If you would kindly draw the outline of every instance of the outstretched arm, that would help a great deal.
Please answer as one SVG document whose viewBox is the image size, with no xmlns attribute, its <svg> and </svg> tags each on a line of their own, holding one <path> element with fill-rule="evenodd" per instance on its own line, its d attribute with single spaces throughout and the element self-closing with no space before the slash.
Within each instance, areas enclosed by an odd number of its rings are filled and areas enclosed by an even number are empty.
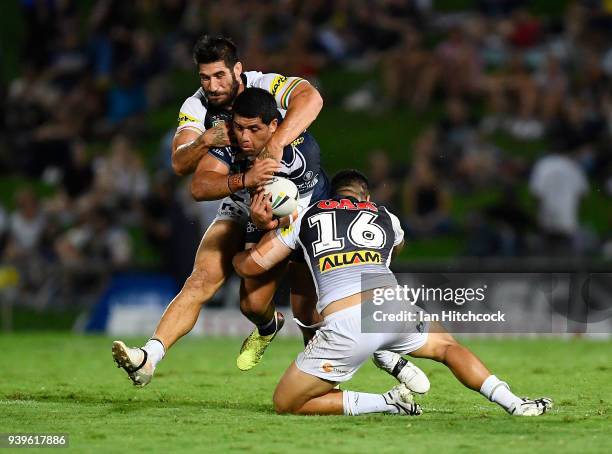
<svg viewBox="0 0 612 454">
<path fill-rule="evenodd" d="M 252 278 L 260 275 L 271 269 L 289 256 L 292 250 L 278 239 L 275 231 L 270 231 L 252 248 L 244 251 L 234 256 L 233 263 L 235 269 L 238 275 L 245 278 Z"/>
</svg>

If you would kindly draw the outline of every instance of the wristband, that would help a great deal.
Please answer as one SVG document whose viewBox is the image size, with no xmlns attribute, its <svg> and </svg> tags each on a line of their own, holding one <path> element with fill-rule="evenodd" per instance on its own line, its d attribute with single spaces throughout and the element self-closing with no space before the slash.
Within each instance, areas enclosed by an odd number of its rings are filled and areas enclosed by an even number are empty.
<svg viewBox="0 0 612 454">
<path fill-rule="evenodd" d="M 228 188 L 231 193 L 234 193 L 242 189 L 244 189 L 244 173 L 239 173 L 237 174 L 233 174 L 228 176 L 228 178 L 227 182 Z"/>
</svg>

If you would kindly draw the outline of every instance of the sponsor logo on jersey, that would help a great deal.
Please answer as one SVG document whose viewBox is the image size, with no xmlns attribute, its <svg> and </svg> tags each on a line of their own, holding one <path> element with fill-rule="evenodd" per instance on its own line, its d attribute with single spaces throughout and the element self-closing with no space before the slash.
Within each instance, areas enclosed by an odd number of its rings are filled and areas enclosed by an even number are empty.
<svg viewBox="0 0 612 454">
<path fill-rule="evenodd" d="M 321 209 L 334 209 L 357 210 L 367 210 L 375 212 L 378 212 L 378 207 L 374 203 L 367 201 L 362 201 L 355 203 L 348 199 L 340 199 L 339 201 L 329 199 L 331 200 L 323 200 L 318 203 L 317 207 Z"/>
<path fill-rule="evenodd" d="M 333 254 L 322 257 L 319 260 L 319 269 L 321 273 L 325 273 L 337 269 L 345 267 L 367 264 L 377 264 L 382 263 L 382 255 L 378 252 L 367 250 L 359 250 L 351 252 Z"/>
<path fill-rule="evenodd" d="M 294 147 L 295 147 L 302 144 L 305 141 L 304 136 L 300 136 L 292 142 L 291 141 L 291 146 Z"/>
<path fill-rule="evenodd" d="M 274 96 L 275 96 L 279 89 L 286 83 L 287 79 L 287 77 L 281 75 L 277 75 L 272 81 L 270 85 L 270 93 Z"/>
<path fill-rule="evenodd" d="M 197 122 L 199 120 L 197 120 L 193 117 L 185 113 L 181 112 L 180 111 L 178 119 L 178 123 L 179 127 L 187 123 L 193 122 Z"/>
<path fill-rule="evenodd" d="M 289 235 L 292 231 L 293 229 L 293 225 L 289 225 L 281 229 L 281 236 L 285 237 Z"/>
<path fill-rule="evenodd" d="M 305 192 L 313 188 L 318 182 L 318 178 L 316 178 L 312 180 L 299 183 L 295 181 L 294 182 L 296 185 L 300 194 Z"/>
</svg>

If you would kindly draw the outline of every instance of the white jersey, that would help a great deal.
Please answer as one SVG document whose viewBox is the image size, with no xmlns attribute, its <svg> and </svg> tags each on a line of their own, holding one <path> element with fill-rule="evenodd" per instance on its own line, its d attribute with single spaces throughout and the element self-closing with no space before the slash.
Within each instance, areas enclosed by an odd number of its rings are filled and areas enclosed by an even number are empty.
<svg viewBox="0 0 612 454">
<path fill-rule="evenodd" d="M 178 119 L 178 125 L 177 132 L 186 129 L 192 129 L 203 132 L 211 127 L 219 120 L 228 120 L 228 112 L 209 105 L 203 89 L 199 88 L 193 95 L 186 99 L 181 107 Z M 264 89 L 273 95 L 276 101 L 278 109 L 284 117 L 288 104 L 290 96 L 294 89 L 301 83 L 308 82 L 304 79 L 297 77 L 288 77 L 275 73 L 264 73 L 257 71 L 249 71 L 241 74 L 241 78 L 245 88 L 254 87 Z"/>
<path fill-rule="evenodd" d="M 372 202 L 360 201 L 348 196 L 344 197 L 337 196 L 330 199 L 319 201 L 300 213 L 297 219 L 287 228 L 277 229 L 276 234 L 280 241 L 293 250 L 301 247 L 311 272 L 318 296 L 317 311 L 322 312 L 325 307 L 335 301 L 370 289 L 398 285 L 389 267 L 393 249 L 403 241 L 404 235 L 399 219 L 385 208 Z"/>
</svg>

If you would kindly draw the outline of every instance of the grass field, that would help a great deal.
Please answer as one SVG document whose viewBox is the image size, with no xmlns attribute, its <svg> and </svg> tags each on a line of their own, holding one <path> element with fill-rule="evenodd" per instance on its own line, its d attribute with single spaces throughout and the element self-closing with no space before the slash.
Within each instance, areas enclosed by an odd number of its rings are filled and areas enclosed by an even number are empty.
<svg viewBox="0 0 612 454">
<path fill-rule="evenodd" d="M 432 389 L 421 401 L 425 414 L 415 418 L 380 415 L 350 418 L 277 416 L 272 412 L 271 396 L 278 378 L 300 349 L 300 343 L 293 339 L 277 339 L 270 348 L 262 364 L 248 373 L 237 371 L 234 362 L 240 339 L 187 338 L 180 342 L 160 365 L 153 383 L 145 389 L 134 389 L 121 371 L 115 368 L 110 355 L 111 339 L 103 337 L 82 337 L 65 334 L 20 334 L 0 337 L 0 432 L 69 432 L 71 449 L 82 452 L 174 452 L 185 451 L 210 452 L 378 452 L 511 452 L 533 450 L 539 452 L 609 452 L 612 445 L 612 343 L 581 340 L 471 340 L 466 342 L 498 376 L 509 381 L 518 395 L 551 396 L 557 405 L 552 413 L 540 418 L 512 418 L 477 394 L 462 388 L 444 367 L 429 361 L 418 361 L 432 382 Z M 384 392 L 395 382 L 367 363 L 348 386 L 354 390 Z"/>
</svg>

